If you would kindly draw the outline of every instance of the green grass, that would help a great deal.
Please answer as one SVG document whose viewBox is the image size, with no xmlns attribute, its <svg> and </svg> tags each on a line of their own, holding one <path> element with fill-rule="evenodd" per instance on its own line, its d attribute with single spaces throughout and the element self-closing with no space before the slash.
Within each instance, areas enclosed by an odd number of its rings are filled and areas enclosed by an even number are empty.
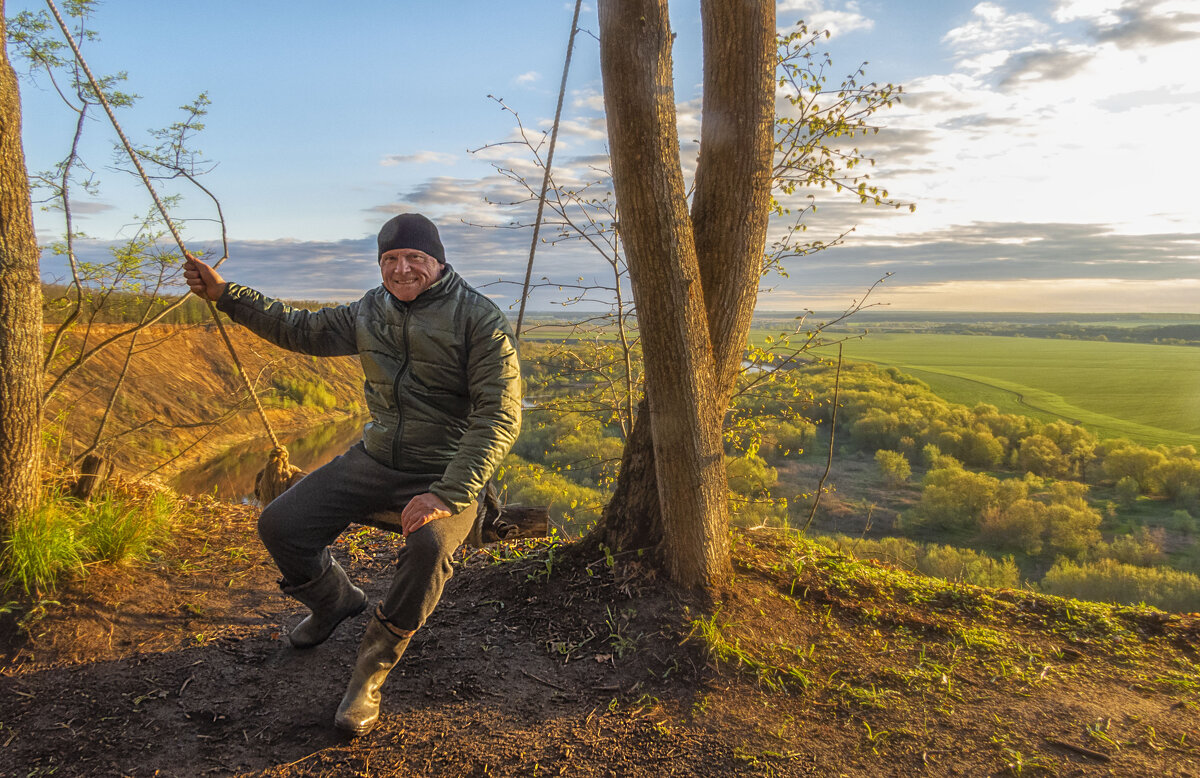
<svg viewBox="0 0 1200 778">
<path fill-rule="evenodd" d="M 48 503 L 40 507 L 32 514 L 16 521 L 0 555 L 0 575 L 3 581 L 2 589 L 6 592 L 18 589 L 31 596 L 54 591 L 60 579 L 66 575 L 83 573 L 85 569 L 78 539 L 76 522 L 69 520 L 58 503 Z"/>
<path fill-rule="evenodd" d="M 34 599 L 55 591 L 64 578 L 86 573 L 88 563 L 103 562 L 120 565 L 145 560 L 167 537 L 178 507 L 170 497 L 159 494 L 142 500 L 111 495 L 87 503 L 65 498 L 49 498 L 31 514 L 16 520 L 11 535 L 0 548 L 0 591 L 7 593 L 19 591 Z"/>
<path fill-rule="evenodd" d="M 1200 445 L 1200 349 L 1181 346 L 961 335 L 868 334 L 865 338 L 844 343 L 845 358 L 897 367 L 928 383 L 934 392 L 951 401 L 972 405 L 978 402 L 992 403 L 1005 412 L 1035 416 L 1043 419 L 1060 418 L 1080 423 L 1104 437 L 1124 437 L 1147 444 Z"/>
</svg>

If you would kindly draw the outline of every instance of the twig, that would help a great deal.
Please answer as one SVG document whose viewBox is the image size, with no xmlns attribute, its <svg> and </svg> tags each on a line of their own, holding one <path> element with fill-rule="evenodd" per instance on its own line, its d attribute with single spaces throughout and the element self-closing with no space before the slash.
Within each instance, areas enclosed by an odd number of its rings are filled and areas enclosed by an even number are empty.
<svg viewBox="0 0 1200 778">
<path fill-rule="evenodd" d="M 547 156 L 537 211 L 534 223 L 529 257 L 524 282 L 524 293 L 522 297 L 514 336 L 519 340 L 521 334 L 534 260 L 546 197 L 551 178 L 552 163 L 559 127 L 566 86 L 573 50 L 582 0 L 577 0 L 574 12 L 555 115 Z"/>
<path fill-rule="evenodd" d="M 1052 744 L 1084 756 L 1107 762 L 1111 761 L 1111 757 L 1107 754 L 1090 749 L 1053 738 L 1047 737 L 1043 739 L 1048 743 Z"/>
<path fill-rule="evenodd" d="M 835 434 L 840 380 L 840 373 L 842 366 L 842 346 L 839 344 L 839 354 L 837 368 L 835 374 L 835 381 L 830 426 L 829 448 L 825 470 L 818 483 L 812 508 L 809 516 L 800 533 L 806 533 L 814 519 L 818 507 L 825 482 L 830 472 L 834 451 Z"/>
<path fill-rule="evenodd" d="M 523 669 L 521 669 L 522 674 L 529 678 L 548 686 L 570 694 L 570 690 L 562 686 L 542 678 Z"/>
</svg>

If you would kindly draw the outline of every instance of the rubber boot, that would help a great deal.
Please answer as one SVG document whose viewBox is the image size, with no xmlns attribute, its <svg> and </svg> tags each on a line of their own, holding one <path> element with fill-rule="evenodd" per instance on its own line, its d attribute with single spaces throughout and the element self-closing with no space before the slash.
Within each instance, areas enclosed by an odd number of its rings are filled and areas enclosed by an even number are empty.
<svg viewBox="0 0 1200 778">
<path fill-rule="evenodd" d="M 389 673 L 399 660 L 410 642 L 411 634 L 406 635 L 398 634 L 382 618 L 378 612 L 371 619 L 359 648 L 357 659 L 347 690 L 338 708 L 335 718 L 335 726 L 342 732 L 355 737 L 367 734 L 374 728 L 378 720 L 381 695 L 379 691 Z"/>
<path fill-rule="evenodd" d="M 352 584 L 336 560 L 332 560 L 330 564 L 318 578 L 300 586 L 281 586 L 282 591 L 309 607 L 311 614 L 290 630 L 289 639 L 294 648 L 306 648 L 315 646 L 326 640 L 343 620 L 362 612 L 368 604 L 368 599 L 364 592 Z"/>
</svg>

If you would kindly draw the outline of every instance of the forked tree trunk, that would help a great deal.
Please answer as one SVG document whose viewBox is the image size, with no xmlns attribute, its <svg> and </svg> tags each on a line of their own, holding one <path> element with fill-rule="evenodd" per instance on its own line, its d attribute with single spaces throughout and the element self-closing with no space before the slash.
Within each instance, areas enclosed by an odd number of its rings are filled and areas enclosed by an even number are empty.
<svg viewBox="0 0 1200 778">
<path fill-rule="evenodd" d="M 21 121 L 19 92 L 15 73 L 7 57 L 4 0 L 0 0 L 0 538 L 8 535 L 15 517 L 34 508 L 39 499 L 41 446 L 40 421 L 42 385 L 42 316 L 38 250 L 33 226 L 29 186 L 21 139 Z"/>
<path fill-rule="evenodd" d="M 775 7 L 771 0 L 703 3 L 705 73 L 701 150 L 691 217 L 692 234 L 683 238 L 665 231 L 653 236 L 652 249 L 672 250 L 672 263 L 686 259 L 677 249 L 690 236 L 700 274 L 706 325 L 711 337 L 712 383 L 706 386 L 718 434 L 736 380 L 755 303 L 769 212 L 774 117 Z M 602 66 L 605 36 L 628 36 L 639 28 L 656 24 L 658 37 L 650 41 L 610 40 L 614 49 L 631 49 L 632 56 L 644 56 L 651 71 L 639 80 L 610 81 L 609 69 L 603 72 L 616 179 L 618 150 L 633 155 L 631 176 L 663 177 L 657 167 L 679 170 L 671 87 L 665 4 L 616 2 L 601 6 Z M 644 401 L 624 451 L 618 483 L 592 539 L 620 550 L 652 548 L 671 571 L 677 545 L 664 530 L 662 505 L 671 501 L 660 492 L 654 425 L 661 416 L 647 412 Z M 625 149 L 613 136 L 614 130 L 628 130 L 627 117 L 615 120 L 612 100 L 627 100 L 629 89 L 642 89 L 646 100 L 657 99 L 651 112 L 670 113 L 669 121 L 659 118 L 663 139 L 624 138 L 635 146 Z M 692 523 L 708 537 L 699 542 L 726 559 L 712 564 L 714 569 L 728 566 L 727 553 L 713 537 L 725 538 L 726 527 L 709 519 Z M 628 248 L 632 231 L 644 222 L 644 210 L 631 210 L 619 184 L 616 193 L 624 215 L 620 228 Z M 637 300 L 642 331 L 647 334 L 662 298 L 644 292 Z M 645 341 L 648 393 L 652 366 L 663 359 Z M 604 25 L 605 14 L 624 17 L 620 24 Z M 726 486 L 723 466 L 720 475 L 720 499 L 725 500 Z M 629 248 L 631 270 L 639 257 Z M 697 542 L 691 534 L 679 542 Z M 683 220 L 667 221 L 677 229 Z"/>
</svg>

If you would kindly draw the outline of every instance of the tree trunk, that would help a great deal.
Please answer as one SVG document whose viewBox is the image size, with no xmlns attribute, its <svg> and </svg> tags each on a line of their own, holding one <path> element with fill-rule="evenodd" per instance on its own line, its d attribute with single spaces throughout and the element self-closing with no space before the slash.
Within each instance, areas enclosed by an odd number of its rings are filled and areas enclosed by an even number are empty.
<svg viewBox="0 0 1200 778">
<path fill-rule="evenodd" d="M 112 463 L 95 454 L 87 454 L 82 458 L 79 468 L 79 474 L 71 490 L 71 496 L 82 501 L 90 500 L 96 489 L 104 483 L 112 474 L 114 467 Z"/>
<path fill-rule="evenodd" d="M 723 393 L 721 409 L 726 409 L 739 376 L 761 276 L 770 206 L 774 145 L 776 40 L 775 3 L 771 0 L 743 0 L 736 2 L 705 0 L 702 4 L 704 67 L 701 140 L 691 215 L 719 388 Z"/>
<path fill-rule="evenodd" d="M 729 578 L 727 489 L 722 441 L 723 393 L 715 388 L 716 375 L 700 273 L 679 159 L 671 59 L 672 36 L 665 0 L 607 0 L 599 5 L 601 60 L 615 194 L 622 214 L 620 227 L 630 269 L 645 358 L 646 394 L 655 458 L 655 473 L 663 525 L 666 569 L 671 578 L 686 587 L 713 587 Z"/>
<path fill-rule="evenodd" d="M 738 374 L 756 298 L 768 222 L 774 138 L 775 5 L 769 0 L 748 0 L 742 3 L 706 2 L 701 5 L 704 25 L 704 94 L 701 148 L 691 220 L 713 358 L 715 415 L 719 429 Z M 620 550 L 652 547 L 657 552 L 666 552 L 657 474 L 652 416 L 643 401 L 623 454 L 620 473 L 613 495 L 592 538 Z M 663 159 L 660 148 L 656 161 L 678 170 L 678 154 L 672 107 L 669 133 L 675 147 L 673 159 Z M 649 93 L 670 99 L 670 66 L 668 58 L 663 79 Z M 621 231 L 628 246 L 632 219 L 622 219 Z M 605 70 L 605 97 L 618 88 Z M 644 13 L 626 8 L 620 11 L 640 20 L 648 18 Z M 648 322 L 640 297 L 638 309 L 644 332 Z M 628 210 L 618 187 L 618 200 L 625 214 L 642 212 Z M 647 342 L 647 383 L 653 355 Z M 617 141 L 613 139 L 614 178 L 616 174 Z M 724 537 L 725 527 L 707 529 Z M 722 500 L 726 489 L 722 467 Z M 665 7 L 659 12 L 665 28 Z M 630 249 L 630 269 L 636 260 Z M 659 246 L 675 245 L 664 240 Z M 637 159 L 638 166 L 650 161 Z"/>
<path fill-rule="evenodd" d="M 29 186 L 21 139 L 20 99 L 16 76 L 7 56 L 4 2 L 0 0 L 0 538 L 9 535 L 14 518 L 34 508 L 39 501 L 41 448 L 40 425 L 42 382 L 42 315 L 38 249 L 33 226 Z"/>
<path fill-rule="evenodd" d="M 651 563 L 662 566 L 661 546 L 663 535 L 661 514 L 658 495 L 650 414 L 646 410 L 647 404 L 644 398 L 638 406 L 632 430 L 625 443 L 619 473 L 611 499 L 605 507 L 596 529 L 589 538 L 617 550 L 649 550 Z"/>
</svg>

